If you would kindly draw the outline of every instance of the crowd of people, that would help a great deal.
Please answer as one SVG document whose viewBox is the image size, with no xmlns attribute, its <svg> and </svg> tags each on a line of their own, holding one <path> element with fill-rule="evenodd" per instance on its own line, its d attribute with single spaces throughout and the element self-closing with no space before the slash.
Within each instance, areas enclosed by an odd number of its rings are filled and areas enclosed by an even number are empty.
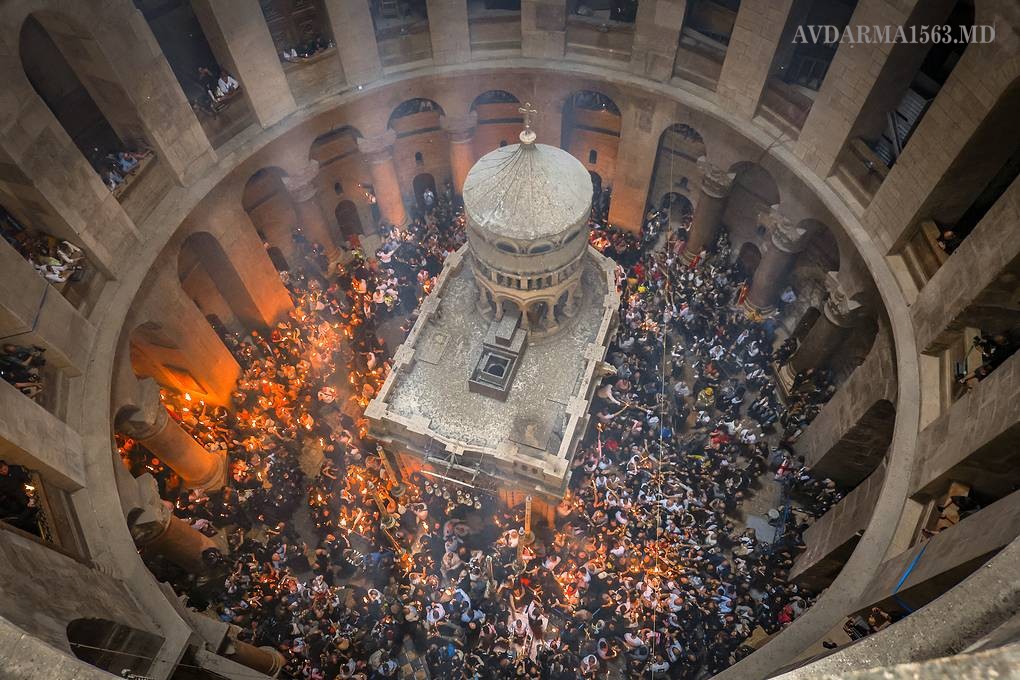
<svg viewBox="0 0 1020 680">
<path fill-rule="evenodd" d="M 741 522 L 740 503 L 779 478 L 808 515 L 820 513 L 838 497 L 830 481 L 815 479 L 785 444 L 777 425 L 792 418 L 768 371 L 773 339 L 768 329 L 734 305 L 747 275 L 732 263 L 726 235 L 692 267 L 682 259 L 686 224 L 670 227 L 668 213 L 650 213 L 645 238 L 606 227 L 609 191 L 594 200 L 592 243 L 620 263 L 621 322 L 607 359 L 613 370 L 596 391 L 591 429 L 575 457 L 570 489 L 550 525 L 535 521 L 533 543 L 525 533 L 524 507 L 503 507 L 494 496 L 416 475 L 398 485 L 385 451 L 367 437 L 362 412 L 389 370 L 379 326 L 413 314 L 448 255 L 464 241 L 463 218 L 446 187 L 430 210 L 403 229 L 385 228 L 383 245 L 368 260 L 355 239 L 337 265 L 298 231 L 294 233 L 301 264 L 280 273 L 296 304 L 289 320 L 272 329 L 220 333 L 244 370 L 229 408 L 213 407 L 187 394 L 165 393 L 169 413 L 209 449 L 227 452 L 231 479 L 223 489 L 208 493 L 185 489 L 170 470 L 134 441 L 121 440 L 122 454 L 135 473 L 153 472 L 178 515 L 220 542 L 205 574 L 189 574 L 157 560 L 149 566 L 188 595 L 191 606 L 240 627 L 239 639 L 277 649 L 286 657 L 283 678 L 392 678 L 409 657 L 425 661 L 435 678 L 602 678 L 612 669 L 632 677 L 685 678 L 725 668 L 801 614 L 812 597 L 785 579 L 807 521 L 783 522 L 765 538 Z M 820 402 L 817 378 L 799 375 L 791 404 Z"/>
<path fill-rule="evenodd" d="M 280 57 L 283 62 L 288 63 L 294 63 L 303 61 L 312 57 L 321 52 L 334 47 L 333 41 L 320 36 L 290 47 L 281 50 Z"/>
<path fill-rule="evenodd" d="M 25 395 L 34 400 L 38 400 L 43 392 L 44 388 L 41 370 L 46 364 L 44 354 L 46 349 L 35 346 L 23 346 L 5 342 L 0 353 L 0 377 Z"/>
<path fill-rule="evenodd" d="M 37 536 L 41 534 L 39 519 L 40 509 L 32 476 L 26 468 L 0 459 L 0 521 Z"/>
<path fill-rule="evenodd" d="M 85 273 L 86 261 L 82 250 L 70 242 L 36 231 L 28 229 L 4 209 L 0 207 L 0 235 L 48 281 L 55 284 L 61 284 L 73 280 L 79 280 Z"/>
<path fill-rule="evenodd" d="M 219 113 L 232 98 L 241 91 L 240 84 L 228 71 L 217 64 L 213 63 L 197 67 L 189 88 L 189 98 L 194 109 L 212 115 Z"/>
<path fill-rule="evenodd" d="M 1014 329 L 1014 332 L 984 333 L 973 338 L 972 347 L 978 349 L 981 357 L 981 363 L 973 370 L 959 378 L 959 382 L 967 389 L 972 389 L 1015 353 L 1020 347 L 1020 329 Z"/>
<path fill-rule="evenodd" d="M 153 154 L 150 149 L 141 149 L 135 150 L 121 149 L 105 151 L 95 147 L 90 155 L 92 165 L 110 191 L 115 191 L 140 170 L 144 160 Z"/>
</svg>

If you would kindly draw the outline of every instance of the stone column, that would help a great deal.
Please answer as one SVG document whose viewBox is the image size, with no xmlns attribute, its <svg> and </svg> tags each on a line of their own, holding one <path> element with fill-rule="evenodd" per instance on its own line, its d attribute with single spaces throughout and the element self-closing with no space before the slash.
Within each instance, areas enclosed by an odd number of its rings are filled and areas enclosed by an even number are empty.
<svg viewBox="0 0 1020 680">
<path fill-rule="evenodd" d="M 546 331 L 552 331 L 558 327 L 558 323 L 555 317 L 555 308 L 554 301 L 547 301 L 544 319 Z"/>
<path fill-rule="evenodd" d="M 680 34 L 686 8 L 686 0 L 642 0 L 638 6 L 630 67 L 630 72 L 664 82 L 671 78 L 679 42 Z"/>
<path fill-rule="evenodd" d="M 393 157 L 393 144 L 396 138 L 395 133 L 391 130 L 374 138 L 359 138 L 358 143 L 359 149 L 365 157 L 369 165 L 376 197 L 382 219 L 397 226 L 404 226 L 408 220 Z"/>
<path fill-rule="evenodd" d="M 131 508 L 128 512 L 129 529 L 135 544 L 144 555 L 162 557 L 191 573 L 197 574 L 204 573 L 209 566 L 202 554 L 219 549 L 212 540 L 173 514 L 170 503 L 159 498 L 155 480 L 147 474 L 137 478 L 137 497 L 127 500 Z"/>
<path fill-rule="evenodd" d="M 831 174 L 841 151 L 853 138 L 873 139 L 885 128 L 887 115 L 896 107 L 929 51 L 930 45 L 923 43 L 889 45 L 877 41 L 873 43 L 840 45 L 794 146 L 794 152 L 821 176 L 825 177 Z M 860 0 L 850 20 L 850 27 L 879 25 L 904 26 L 908 32 L 911 26 L 944 24 L 954 4 L 949 0 L 910 0 L 906 2 L 891 2 L 887 0 Z"/>
<path fill-rule="evenodd" d="M 457 64 L 469 61 L 471 56 L 470 37 L 468 21 L 467 4 L 464 0 L 426 0 L 433 59 L 435 64 Z"/>
<path fill-rule="evenodd" d="M 524 57 L 561 58 L 565 54 L 566 40 L 566 0 L 521 0 L 521 11 L 522 52 Z"/>
<path fill-rule="evenodd" d="M 316 184 L 320 165 L 316 161 L 312 161 L 300 171 L 283 178 L 283 182 L 291 196 L 299 225 L 309 240 L 322 244 L 331 260 L 339 254 L 333 239 L 325 216 L 318 201 L 318 188 Z"/>
<path fill-rule="evenodd" d="M 138 441 L 181 477 L 189 488 L 218 489 L 224 484 L 226 471 L 226 456 L 209 452 L 189 434 L 168 414 L 159 397 L 159 387 L 153 379 L 141 380 L 139 404 L 133 408 L 116 424 L 118 431 Z"/>
<path fill-rule="evenodd" d="M 789 364 L 790 372 L 794 375 L 812 368 L 823 368 L 833 352 L 851 333 L 861 307 L 860 303 L 851 300 L 835 282 L 835 273 L 830 272 L 829 294 L 823 306 L 823 312 L 811 328 L 790 360 Z"/>
<path fill-rule="evenodd" d="M 621 130 L 609 216 L 609 223 L 633 232 L 639 232 L 643 225 L 649 186 L 651 182 L 655 157 L 659 139 L 643 121 L 654 119 L 656 106 L 655 99 L 637 101 L 631 106 L 626 106 L 622 113 Z"/>
<path fill-rule="evenodd" d="M 346 0 L 325 0 L 325 5 L 347 84 L 353 86 L 362 85 L 378 78 L 383 74 L 369 3 Z"/>
<path fill-rule="evenodd" d="M 236 639 L 236 630 L 231 630 L 228 634 L 228 641 L 223 653 L 229 659 L 270 677 L 275 678 L 287 661 L 280 652 L 270 646 L 257 647 L 249 643 Z"/>
<path fill-rule="evenodd" d="M 719 98 L 727 103 L 728 109 L 747 119 L 754 116 L 766 84 L 773 59 L 781 43 L 781 38 L 794 0 L 743 0 L 740 4 L 717 87 Z"/>
<path fill-rule="evenodd" d="M 442 120 L 442 126 L 449 133 L 451 169 L 454 191 L 459 195 L 462 191 L 465 178 L 476 161 L 473 144 L 477 121 L 477 112 L 470 112 L 467 116 L 453 117 L 444 116 Z"/>
<path fill-rule="evenodd" d="M 807 230 L 796 226 L 778 211 L 778 206 L 772 206 L 770 212 L 759 214 L 759 224 L 763 225 L 770 233 L 770 241 L 753 276 L 745 303 L 748 310 L 761 315 L 769 314 L 775 310 L 777 295 L 785 283 L 796 256 L 805 246 Z"/>
<path fill-rule="evenodd" d="M 296 104 L 283 71 L 281 63 L 261 9 L 257 0 L 234 0 L 223 2 L 214 0 L 192 0 L 192 6 L 217 59 L 236 76 L 259 124 L 265 129 L 295 111 Z"/>
<path fill-rule="evenodd" d="M 718 234 L 722 216 L 735 174 L 726 172 L 711 163 L 704 156 L 698 159 L 698 167 L 702 174 L 699 198 L 695 208 L 687 246 L 683 255 L 685 262 L 691 262 L 705 248 L 713 244 Z"/>
</svg>

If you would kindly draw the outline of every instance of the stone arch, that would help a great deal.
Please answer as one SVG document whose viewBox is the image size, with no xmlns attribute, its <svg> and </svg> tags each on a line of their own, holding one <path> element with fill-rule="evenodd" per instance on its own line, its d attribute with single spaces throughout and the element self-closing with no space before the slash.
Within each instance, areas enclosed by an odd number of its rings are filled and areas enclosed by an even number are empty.
<svg viewBox="0 0 1020 680">
<path fill-rule="evenodd" d="M 760 263 L 762 256 L 759 247 L 751 241 L 746 241 L 740 246 L 736 260 L 736 264 L 741 276 L 745 277 L 748 281 L 752 278 Z"/>
<path fill-rule="evenodd" d="M 288 173 L 275 165 L 258 169 L 246 181 L 242 194 L 241 202 L 259 236 L 267 248 L 274 247 L 278 249 L 288 264 L 288 270 L 301 261 L 294 240 L 294 229 L 297 224 L 297 215 L 289 193 L 284 183 Z"/>
<path fill-rule="evenodd" d="M 518 301 L 508 297 L 502 296 L 497 294 L 495 298 L 496 310 L 496 315 L 497 319 L 502 319 L 505 315 L 510 314 L 521 313 L 521 308 Z"/>
<path fill-rule="evenodd" d="M 698 158 L 708 155 L 704 140 L 700 132 L 693 127 L 684 123 L 674 123 L 663 130 L 659 138 L 648 192 L 647 205 L 658 207 L 654 202 L 658 197 L 674 194 L 688 198 L 692 196 L 700 174 L 697 164 Z"/>
<path fill-rule="evenodd" d="M 505 146 L 508 140 L 516 140 L 523 123 L 523 117 L 519 110 L 522 105 L 517 96 L 505 90 L 489 90 L 477 96 L 470 105 L 470 110 L 476 113 L 477 121 L 473 142 L 475 157 L 479 157 L 498 147 Z"/>
<path fill-rule="evenodd" d="M 90 30 L 66 14 L 49 10 L 30 13 L 21 24 L 18 42 L 19 59 L 28 83 L 95 171 L 102 176 L 114 166 L 105 156 L 116 151 L 143 149 L 149 145 L 143 125 L 111 65 L 107 60 Z"/>
<path fill-rule="evenodd" d="M 806 230 L 803 250 L 799 255 L 797 261 L 797 267 L 809 266 L 818 268 L 820 272 L 838 272 L 841 266 L 842 255 L 838 240 L 831 229 L 825 223 L 813 218 L 802 219 L 797 225 L 798 228 Z"/>
<path fill-rule="evenodd" d="M 363 137 L 360 131 L 353 126 L 345 125 L 330 130 L 317 136 L 312 142 L 309 148 L 308 159 L 317 161 L 321 167 L 358 153 L 357 140 Z"/>
<path fill-rule="evenodd" d="M 613 184 L 622 120 L 619 105 L 609 96 L 596 90 L 578 90 L 567 97 L 563 105 L 561 123 L 561 147 L 583 162 L 590 171 L 597 172 L 608 185 Z M 588 162 L 591 150 L 596 151 L 596 163 Z"/>
<path fill-rule="evenodd" d="M 527 318 L 527 326 L 534 331 L 540 332 L 547 331 L 554 329 L 557 325 L 555 317 L 551 325 L 547 323 L 548 314 L 550 310 L 554 310 L 556 302 L 554 298 L 547 298 L 543 297 L 529 301 L 526 306 L 524 314 Z"/>
<path fill-rule="evenodd" d="M 226 329 L 240 333 L 264 326 L 264 322 L 253 298 L 244 284 L 238 272 L 217 238 L 208 232 L 200 231 L 187 236 L 178 253 L 178 279 L 185 292 L 208 319 L 210 315 L 218 316 Z"/>
<path fill-rule="evenodd" d="M 519 104 L 521 100 L 513 94 L 505 90 L 488 90 L 477 96 L 472 102 L 470 106 L 470 111 L 476 111 L 479 106 L 498 104 Z"/>
<path fill-rule="evenodd" d="M 334 212 L 336 223 L 339 233 L 334 235 L 334 241 L 338 243 L 342 243 L 350 237 L 356 237 L 365 233 L 361 219 L 356 205 L 350 200 L 339 201 L 335 208 Z"/>
<path fill-rule="evenodd" d="M 758 215 L 763 212 L 768 212 L 771 206 L 780 204 L 781 196 L 777 182 L 771 173 L 760 164 L 749 161 L 742 161 L 734 164 L 729 170 L 735 176 L 723 216 L 723 222 L 728 228 L 732 237 L 736 239 L 738 233 L 750 238 L 751 234 L 742 234 L 749 226 L 759 224 Z"/>
<path fill-rule="evenodd" d="M 420 173 L 414 177 L 412 184 L 417 207 L 424 213 L 427 209 L 426 202 L 424 197 L 425 191 L 431 191 L 433 195 L 433 202 L 438 194 L 435 177 L 431 174 L 432 173 Z"/>
<path fill-rule="evenodd" d="M 66 636 L 71 650 L 76 657 L 98 668 L 119 676 L 125 671 L 144 676 L 149 670 L 165 640 L 162 636 L 109 620 L 101 618 L 78 618 L 69 622 L 66 627 Z"/>
<path fill-rule="evenodd" d="M 420 128 L 414 127 L 424 125 L 434 119 L 438 127 L 440 118 L 446 114 L 444 110 L 435 100 L 418 97 L 403 101 L 395 107 L 389 115 L 387 127 L 395 130 L 402 135 Z M 397 122 L 404 119 L 408 119 L 403 125 Z"/>
</svg>

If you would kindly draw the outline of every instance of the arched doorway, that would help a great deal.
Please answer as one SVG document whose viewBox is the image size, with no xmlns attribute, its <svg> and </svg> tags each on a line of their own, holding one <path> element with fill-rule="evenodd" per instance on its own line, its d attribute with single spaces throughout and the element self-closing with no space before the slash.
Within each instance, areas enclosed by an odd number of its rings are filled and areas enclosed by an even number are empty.
<svg viewBox="0 0 1020 680">
<path fill-rule="evenodd" d="M 438 194 L 435 180 L 432 174 L 428 173 L 421 173 L 414 177 L 412 184 L 417 207 L 423 212 L 427 212 L 433 208 Z"/>
<path fill-rule="evenodd" d="M 649 205 L 657 196 L 680 196 L 689 195 L 692 180 L 701 176 L 697 164 L 698 158 L 708 155 L 701 133 L 687 124 L 677 123 L 668 127 L 661 133 L 654 162 L 648 197 Z M 660 201 L 660 207 L 664 207 Z"/>
<path fill-rule="evenodd" d="M 69 646 L 76 657 L 96 667 L 121 677 L 125 670 L 132 674 L 143 675 L 149 671 L 164 641 L 164 637 L 103 618 L 78 618 L 67 624 L 66 631 Z"/>
<path fill-rule="evenodd" d="M 738 275 L 748 281 L 752 278 L 760 263 L 761 259 L 761 253 L 759 248 L 754 244 L 750 242 L 745 242 L 740 248 L 736 262 Z"/>
<path fill-rule="evenodd" d="M 602 178 L 600 174 L 594 171 L 589 172 L 591 178 L 593 189 L 593 194 L 596 198 L 601 194 L 603 186 L 603 182 Z"/>
<path fill-rule="evenodd" d="M 351 200 L 344 200 L 337 204 L 334 212 L 336 224 L 340 233 L 340 239 L 334 235 L 334 240 L 341 243 L 350 238 L 359 236 L 364 234 L 362 223 L 356 205 Z"/>
<path fill-rule="evenodd" d="M 661 197 L 658 208 L 668 214 L 671 224 L 689 224 L 694 208 L 689 198 L 685 195 L 674 192 L 670 192 Z"/>
</svg>

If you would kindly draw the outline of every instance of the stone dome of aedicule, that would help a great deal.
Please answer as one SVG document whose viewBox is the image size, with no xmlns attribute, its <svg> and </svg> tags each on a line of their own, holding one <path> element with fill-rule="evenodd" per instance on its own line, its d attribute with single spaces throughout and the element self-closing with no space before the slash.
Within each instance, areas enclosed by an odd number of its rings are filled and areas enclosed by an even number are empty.
<svg viewBox="0 0 1020 680">
<path fill-rule="evenodd" d="M 505 239 L 528 241 L 554 237 L 585 225 L 589 217 L 592 195 L 592 182 L 588 170 L 571 154 L 558 148 L 542 144 L 517 143 L 498 148 L 482 157 L 472 168 L 465 179 L 463 197 L 467 218 L 470 226 L 494 240 Z"/>
</svg>

